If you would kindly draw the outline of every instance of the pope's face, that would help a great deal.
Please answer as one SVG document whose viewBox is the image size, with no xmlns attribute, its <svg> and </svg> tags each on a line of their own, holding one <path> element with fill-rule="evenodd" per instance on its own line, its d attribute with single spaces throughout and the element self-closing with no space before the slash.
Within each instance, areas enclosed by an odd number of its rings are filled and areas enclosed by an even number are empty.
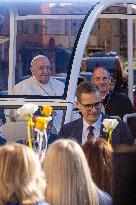
<svg viewBox="0 0 136 205">
<path fill-rule="evenodd" d="M 33 62 L 31 69 L 32 74 L 36 79 L 39 82 L 43 84 L 44 84 L 48 83 L 49 80 L 51 75 L 50 64 L 49 60 L 45 57 L 46 58 L 42 57 L 37 59 Z"/>
</svg>

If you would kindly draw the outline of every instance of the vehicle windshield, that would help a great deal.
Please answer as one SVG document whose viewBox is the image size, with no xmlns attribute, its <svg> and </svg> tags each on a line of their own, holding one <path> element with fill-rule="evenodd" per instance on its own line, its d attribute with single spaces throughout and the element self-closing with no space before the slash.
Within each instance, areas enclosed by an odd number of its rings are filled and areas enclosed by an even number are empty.
<svg viewBox="0 0 136 205">
<path fill-rule="evenodd" d="M 36 97 L 41 98 L 41 96 L 47 97 L 57 97 L 66 96 L 66 92 L 67 88 L 68 80 L 63 80 L 67 77 L 69 79 L 70 72 L 72 63 L 71 55 L 74 47 L 77 42 L 75 42 L 78 33 L 81 25 L 85 16 L 91 7 L 92 9 L 93 3 L 79 3 L 78 5 L 74 3 L 38 3 L 17 3 L 8 5 L 4 4 L 0 4 L 0 45 L 1 49 L 0 62 L 0 71 L 1 93 L 2 97 L 5 96 L 12 95 L 12 97 L 20 97 L 20 95 L 30 95 L 31 98 Z M 30 83 L 33 88 L 35 82 L 30 78 L 33 74 L 37 82 L 39 79 L 36 75 L 32 73 L 31 64 L 32 59 L 38 55 L 44 55 L 49 59 L 51 72 L 51 85 L 49 90 L 54 90 L 49 95 L 43 91 L 46 88 L 40 88 L 40 92 L 35 92 L 25 91 L 25 87 L 29 88 L 28 87 Z M 62 92 L 56 92 L 54 88 L 57 81 L 59 88 L 58 89 L 63 86 Z M 15 17 L 17 21 L 12 20 L 10 21 L 10 17 L 13 18 Z M 47 73 L 44 73 L 43 76 L 47 77 Z M 12 27 L 12 30 L 10 30 L 10 22 Z M 65 83 L 64 87 L 62 83 Z M 41 80 L 40 82 L 45 82 Z M 17 85 L 17 88 L 14 86 Z"/>
</svg>

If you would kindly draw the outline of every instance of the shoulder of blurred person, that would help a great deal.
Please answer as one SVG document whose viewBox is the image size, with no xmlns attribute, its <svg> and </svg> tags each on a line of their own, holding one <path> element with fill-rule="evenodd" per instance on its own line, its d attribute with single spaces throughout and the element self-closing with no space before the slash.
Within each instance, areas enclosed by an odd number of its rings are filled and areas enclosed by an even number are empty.
<svg viewBox="0 0 136 205">
<path fill-rule="evenodd" d="M 67 140 L 61 139 L 52 144 L 47 151 L 46 157 L 44 159 L 42 163 L 43 163 L 43 170 L 45 171 L 47 178 L 47 184 L 48 184 L 47 188 L 46 197 L 47 201 L 48 201 L 53 204 L 62 204 L 74 205 L 87 204 L 98 205 L 98 198 L 96 193 L 96 189 L 91 177 L 89 168 L 83 152 L 81 148 L 75 141 L 68 139 Z M 57 188 L 57 193 L 56 191 Z"/>
<path fill-rule="evenodd" d="M 131 146 L 127 145 L 119 145 L 114 151 L 114 173 L 115 171 L 114 178 L 115 182 L 114 200 L 115 204 L 126 205 L 134 205 L 136 201 L 136 193 L 135 189 L 136 177 L 136 145 Z"/>
<path fill-rule="evenodd" d="M 113 203 L 113 199 L 112 198 L 108 193 L 101 190 L 97 187 L 96 189 L 97 193 L 97 196 L 99 201 L 99 205 L 112 205 Z"/>
<path fill-rule="evenodd" d="M 44 201 L 40 202 L 39 202 L 34 205 L 50 205 L 50 204 Z"/>
<path fill-rule="evenodd" d="M 3 146 L 0 147 L 0 168 L 1 166 L 0 175 L 0 190 L 1 192 L 0 197 L 0 201 L 1 205 L 8 204 L 6 203 L 21 204 L 31 204 L 35 204 L 38 202 L 44 201 L 45 200 L 45 196 L 44 194 L 46 190 L 46 181 L 45 176 L 42 171 L 40 162 L 36 154 L 33 150 L 28 147 L 24 145 L 13 143 L 11 144 L 7 144 Z"/>
<path fill-rule="evenodd" d="M 0 136 L 0 145 L 2 145 L 6 144 L 7 140 L 6 142 L 6 139 Z M 1 136 L 1 132 L 0 134 Z"/>
<path fill-rule="evenodd" d="M 42 202 L 38 202 L 32 205 L 51 205 L 45 201 L 40 201 Z M 22 205 L 18 202 L 16 203 L 10 202 L 9 202 L 5 205 Z"/>
</svg>

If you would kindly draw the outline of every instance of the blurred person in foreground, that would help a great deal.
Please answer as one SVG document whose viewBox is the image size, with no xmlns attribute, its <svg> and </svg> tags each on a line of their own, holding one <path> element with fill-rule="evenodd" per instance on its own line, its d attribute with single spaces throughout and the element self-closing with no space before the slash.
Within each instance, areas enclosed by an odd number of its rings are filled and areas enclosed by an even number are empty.
<svg viewBox="0 0 136 205">
<path fill-rule="evenodd" d="M 49 59 L 46 56 L 42 55 L 38 55 L 33 58 L 31 62 L 31 66 L 30 68 L 32 75 L 31 77 L 20 82 L 14 86 L 12 94 L 15 95 L 34 95 L 51 96 L 59 96 L 63 95 L 64 89 L 64 83 L 60 82 L 59 80 L 53 79 L 51 77 L 51 67 Z"/>
<path fill-rule="evenodd" d="M 42 172 L 40 163 L 38 158 L 35 153 L 31 150 L 27 146 L 19 144 L 6 144 L 8 145 L 1 146 L 0 149 L 0 205 L 34 205 L 48 205 L 44 200 L 44 194 L 46 187 L 46 183 L 43 172 Z"/>
<path fill-rule="evenodd" d="M 99 205 L 108 205 L 112 204 L 112 200 L 110 196 L 106 194 L 99 189 L 97 187 L 94 183 L 91 177 L 90 171 L 84 154 L 81 147 L 73 140 L 61 139 L 51 144 L 49 148 L 43 161 L 43 169 L 46 173 L 48 188 L 47 186 L 46 197 L 47 201 L 53 205 Z"/>
<path fill-rule="evenodd" d="M 79 84 L 76 91 L 77 101 L 76 103 L 79 110 L 82 114 L 82 118 L 80 118 L 69 123 L 64 124 L 61 128 L 59 135 L 58 133 L 59 138 L 74 138 L 79 142 L 77 143 L 84 144 L 87 140 L 88 138 L 93 137 L 101 137 L 105 139 L 106 140 L 108 140 L 108 134 L 104 129 L 103 121 L 106 119 L 114 119 L 107 115 L 102 112 L 102 105 L 101 96 L 99 91 L 98 88 L 94 87 L 91 83 L 86 81 Z M 132 144 L 134 140 L 130 130 L 127 124 L 120 120 L 116 120 L 119 122 L 115 128 L 112 133 L 112 141 L 111 143 L 114 147 L 119 144 Z"/>
<path fill-rule="evenodd" d="M 86 157 L 90 169 L 92 174 L 92 177 L 97 186 L 102 190 L 105 191 L 111 195 L 113 195 L 113 151 L 111 145 L 109 145 L 107 141 L 101 138 L 91 138 L 93 139 L 89 139 L 82 147 Z"/>
<path fill-rule="evenodd" d="M 111 91 L 110 92 L 110 87 L 111 81 L 110 74 L 107 69 L 108 68 L 102 67 L 101 66 L 99 67 L 94 68 L 92 75 L 92 79 L 91 80 L 92 84 L 96 86 L 99 90 L 101 95 L 104 109 L 103 111 L 107 114 L 111 116 L 118 116 L 122 119 L 125 114 L 133 113 L 134 111 L 134 109 L 130 100 L 127 95 L 124 94 Z"/>
</svg>

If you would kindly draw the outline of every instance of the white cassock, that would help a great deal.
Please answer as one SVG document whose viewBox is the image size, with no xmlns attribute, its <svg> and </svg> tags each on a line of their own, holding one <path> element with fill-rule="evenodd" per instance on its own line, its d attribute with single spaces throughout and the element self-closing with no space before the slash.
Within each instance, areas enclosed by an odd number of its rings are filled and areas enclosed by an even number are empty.
<svg viewBox="0 0 136 205">
<path fill-rule="evenodd" d="M 64 91 L 64 87 L 65 87 L 64 83 L 58 80 L 54 79 L 50 79 L 48 83 L 46 84 L 42 84 L 37 81 L 32 77 L 29 78 L 24 80 L 15 85 L 13 88 L 12 94 L 15 95 L 34 95 L 51 96 L 59 96 L 63 95 Z"/>
</svg>

